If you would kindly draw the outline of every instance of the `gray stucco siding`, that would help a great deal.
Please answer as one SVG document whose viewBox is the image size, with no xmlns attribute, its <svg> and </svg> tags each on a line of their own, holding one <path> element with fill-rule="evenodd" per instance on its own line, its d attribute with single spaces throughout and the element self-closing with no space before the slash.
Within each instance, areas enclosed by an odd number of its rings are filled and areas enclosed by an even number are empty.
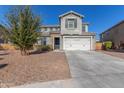
<svg viewBox="0 0 124 93">
<path fill-rule="evenodd" d="M 68 14 L 70 15 L 65 16 L 60 19 L 61 21 L 61 34 L 81 34 L 82 32 L 82 21 L 81 17 L 77 16 L 73 14 Z M 66 19 L 71 19 L 69 18 L 77 19 L 77 28 L 71 29 L 66 28 L 65 26 L 66 22 L 65 24 L 66 20 L 65 22 Z"/>
</svg>

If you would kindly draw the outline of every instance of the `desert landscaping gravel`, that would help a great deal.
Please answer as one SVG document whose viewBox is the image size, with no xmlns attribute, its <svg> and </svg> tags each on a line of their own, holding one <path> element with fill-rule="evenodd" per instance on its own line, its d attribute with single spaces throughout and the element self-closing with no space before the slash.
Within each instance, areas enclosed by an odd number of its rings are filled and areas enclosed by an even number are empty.
<svg viewBox="0 0 124 93">
<path fill-rule="evenodd" d="M 0 87 L 10 87 L 17 86 L 25 84 L 33 83 L 38 82 L 42 82 L 55 80 L 59 80 L 64 79 L 71 78 L 68 64 L 66 58 L 65 53 L 63 52 L 49 52 L 36 54 L 32 54 L 28 56 L 21 56 L 19 51 L 0 51 Z"/>
</svg>

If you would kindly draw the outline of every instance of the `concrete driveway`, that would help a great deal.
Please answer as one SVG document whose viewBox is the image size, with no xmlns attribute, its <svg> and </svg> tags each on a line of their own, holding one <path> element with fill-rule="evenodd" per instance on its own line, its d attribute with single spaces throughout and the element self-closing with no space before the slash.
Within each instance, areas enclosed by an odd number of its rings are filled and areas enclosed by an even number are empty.
<svg viewBox="0 0 124 93">
<path fill-rule="evenodd" d="M 124 59 L 122 59 L 114 57 L 101 53 L 93 51 L 67 51 L 65 52 L 67 57 L 70 69 L 71 75 L 72 75 L 72 79 L 65 80 L 49 81 L 51 82 L 39 83 L 22 86 L 20 87 L 71 87 L 88 88 L 86 87 L 91 88 L 95 87 L 98 88 L 115 87 L 124 87 Z"/>
<path fill-rule="evenodd" d="M 81 86 L 79 87 L 124 87 L 124 60 L 119 58 L 114 57 L 101 53 L 100 53 L 93 51 L 66 51 L 66 53 L 69 64 L 72 77 L 72 78 L 76 79 L 78 83 L 80 83 Z"/>
</svg>

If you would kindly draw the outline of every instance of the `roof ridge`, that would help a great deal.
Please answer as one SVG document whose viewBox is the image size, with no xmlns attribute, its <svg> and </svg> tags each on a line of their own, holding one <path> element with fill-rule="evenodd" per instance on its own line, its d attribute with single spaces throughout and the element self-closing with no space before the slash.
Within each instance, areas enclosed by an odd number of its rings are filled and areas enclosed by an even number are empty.
<svg viewBox="0 0 124 93">
<path fill-rule="evenodd" d="M 123 23 L 124 23 L 124 20 L 121 21 L 114 25 L 109 28 L 103 32 L 100 34 L 102 34 L 109 31 L 110 30 L 115 27 Z"/>
<path fill-rule="evenodd" d="M 60 15 L 59 17 L 62 17 L 70 13 L 73 13 L 81 17 L 84 17 L 84 15 L 82 15 L 76 12 L 71 10 L 72 11 L 69 11 L 65 13 Z"/>
</svg>

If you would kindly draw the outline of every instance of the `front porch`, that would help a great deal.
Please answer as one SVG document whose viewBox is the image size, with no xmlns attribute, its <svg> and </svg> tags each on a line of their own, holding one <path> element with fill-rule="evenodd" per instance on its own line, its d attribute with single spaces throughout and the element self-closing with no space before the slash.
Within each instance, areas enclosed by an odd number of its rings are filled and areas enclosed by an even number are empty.
<svg viewBox="0 0 124 93">
<path fill-rule="evenodd" d="M 52 46 L 53 50 L 57 50 L 61 49 L 61 37 L 59 33 L 51 33 L 52 42 Z"/>
</svg>

